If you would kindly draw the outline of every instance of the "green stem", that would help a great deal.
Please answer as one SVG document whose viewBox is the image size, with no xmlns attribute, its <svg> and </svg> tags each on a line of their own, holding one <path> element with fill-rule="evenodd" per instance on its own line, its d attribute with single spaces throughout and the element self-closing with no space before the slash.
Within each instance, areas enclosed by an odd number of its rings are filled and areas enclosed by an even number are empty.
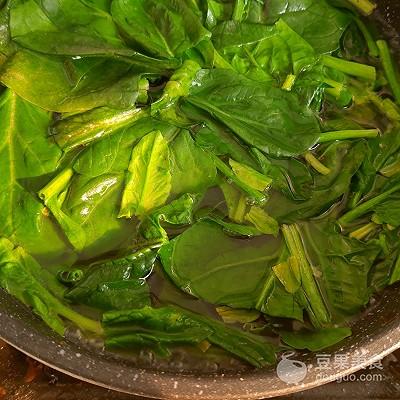
<svg viewBox="0 0 400 400">
<path fill-rule="evenodd" d="M 73 170 L 70 168 L 64 170 L 51 181 L 38 193 L 39 197 L 43 200 L 46 206 L 49 200 L 55 196 L 58 196 L 66 188 L 74 174 Z"/>
<path fill-rule="evenodd" d="M 395 122 L 396 122 L 400 121 L 400 111 L 396 104 L 390 99 L 389 98 L 383 99 L 374 92 L 370 91 L 368 94 L 368 98 L 380 112 L 384 115 L 389 119 Z"/>
<path fill-rule="evenodd" d="M 286 78 L 285 82 L 283 83 L 282 88 L 284 90 L 291 91 L 295 83 L 297 77 L 295 76 L 297 75 L 289 74 Z"/>
<path fill-rule="evenodd" d="M 80 329 L 100 335 L 103 335 L 103 330 L 99 321 L 92 320 L 76 312 L 64 305 L 60 305 L 57 311 L 59 315 L 63 317 L 76 324 Z"/>
<path fill-rule="evenodd" d="M 325 143 L 338 140 L 358 139 L 363 138 L 375 138 L 379 136 L 380 132 L 378 129 L 371 129 L 367 130 L 350 130 L 336 131 L 323 133 L 319 139 L 319 143 Z"/>
<path fill-rule="evenodd" d="M 400 82 L 398 78 L 398 72 L 397 72 L 391 55 L 390 50 L 388 43 L 384 40 L 379 40 L 376 42 L 378 47 L 380 57 L 385 73 L 390 85 L 397 103 L 400 104 Z"/>
<path fill-rule="evenodd" d="M 310 315 L 313 319 L 313 323 L 318 327 L 322 327 L 330 322 L 330 317 L 314 277 L 312 267 L 308 260 L 303 246 L 301 237 L 299 233 L 296 225 L 283 225 L 282 230 L 287 246 L 291 255 L 297 258 L 299 262 L 301 280 L 301 284 L 304 292 L 304 297 L 307 301 L 308 307 L 310 311 Z"/>
<path fill-rule="evenodd" d="M 305 155 L 305 160 L 318 172 L 323 175 L 327 175 L 331 173 L 331 170 L 321 163 L 311 152 L 307 152 Z"/>
<path fill-rule="evenodd" d="M 362 240 L 366 237 L 372 232 L 376 229 L 377 226 L 378 225 L 373 222 L 367 224 L 356 230 L 350 233 L 350 237 L 358 240 Z"/>
<path fill-rule="evenodd" d="M 267 299 L 271 293 L 274 287 L 275 275 L 271 272 L 265 283 L 261 293 L 258 299 L 257 303 L 255 307 L 256 309 L 262 311 L 264 305 Z"/>
<path fill-rule="evenodd" d="M 238 187 L 248 194 L 252 201 L 256 202 L 258 204 L 263 204 L 266 200 L 266 195 L 258 191 L 251 188 L 245 183 L 239 179 L 237 177 L 233 171 L 221 160 L 216 156 L 212 155 L 216 166 L 219 171 L 223 174 L 230 180 L 235 183 Z"/>
<path fill-rule="evenodd" d="M 242 22 L 244 19 L 246 15 L 246 11 L 248 6 L 249 0 L 236 0 L 233 13 L 232 18 L 233 21 Z"/>
<path fill-rule="evenodd" d="M 356 18 L 355 21 L 358 27 L 362 33 L 364 37 L 368 47 L 369 51 L 369 55 L 373 57 L 378 57 L 379 55 L 379 51 L 375 41 L 370 31 L 366 25 L 360 18 Z"/>
<path fill-rule="evenodd" d="M 345 225 L 350 223 L 356 219 L 366 214 L 372 210 L 376 206 L 384 201 L 392 194 L 400 190 L 400 184 L 397 184 L 392 188 L 381 194 L 363 203 L 357 207 L 347 213 L 341 217 L 338 221 L 341 226 Z"/>
<path fill-rule="evenodd" d="M 400 173 L 400 161 L 397 161 L 383 168 L 379 171 L 382 175 L 389 178 Z"/>
<path fill-rule="evenodd" d="M 376 71 L 375 67 L 346 60 L 326 55 L 322 57 L 322 64 L 326 66 L 337 70 L 347 74 L 353 76 L 365 79 L 371 81 L 376 81 Z"/>
<path fill-rule="evenodd" d="M 369 0 L 348 0 L 348 2 L 358 9 L 360 12 L 367 16 L 372 14 L 377 7 L 377 4 Z"/>
</svg>

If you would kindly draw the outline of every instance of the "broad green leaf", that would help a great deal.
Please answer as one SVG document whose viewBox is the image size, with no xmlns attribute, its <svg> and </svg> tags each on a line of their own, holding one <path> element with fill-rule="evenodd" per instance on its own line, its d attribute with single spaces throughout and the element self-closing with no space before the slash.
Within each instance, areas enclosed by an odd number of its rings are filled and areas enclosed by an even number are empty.
<svg viewBox="0 0 400 400">
<path fill-rule="evenodd" d="M 157 57 L 170 58 L 182 56 L 184 52 L 195 46 L 201 41 L 212 35 L 202 26 L 199 16 L 199 10 L 196 10 L 195 2 L 188 0 L 137 0 L 133 1 L 127 0 L 113 0 L 111 10 L 112 15 L 115 21 L 129 40 L 139 45 L 143 48 L 150 54 Z"/>
<path fill-rule="evenodd" d="M 120 61 L 109 60 L 102 58 L 90 58 L 80 59 L 51 57 L 26 50 L 20 50 L 13 54 L 9 59 L 0 75 L 0 79 L 3 84 L 9 87 L 22 98 L 44 109 L 57 112 L 73 113 L 82 112 L 98 107 L 107 106 L 111 108 L 122 109 L 135 106 L 136 101 L 145 102 L 148 86 L 147 80 L 140 77 L 137 73 L 130 71 L 130 66 Z"/>
<path fill-rule="evenodd" d="M 160 131 L 155 131 L 145 136 L 133 150 L 127 174 L 126 182 L 123 195 L 119 217 L 131 218 L 134 216 L 143 216 L 150 213 L 153 210 L 163 205 L 167 200 L 171 191 L 171 177 L 168 145 Z"/>
<path fill-rule="evenodd" d="M 269 0 L 267 12 L 269 22 L 274 22 L 281 18 L 295 31 L 304 39 L 311 44 L 318 53 L 326 53 L 336 51 L 339 47 L 341 37 L 351 21 L 352 17 L 349 13 L 335 8 L 328 4 L 327 0 Z"/>
<path fill-rule="evenodd" d="M 35 313 L 41 317 L 44 321 L 48 325 L 59 334 L 63 335 L 66 327 L 61 317 L 73 322 L 82 329 L 100 334 L 102 330 L 100 325 L 97 321 L 91 320 L 81 315 L 69 308 L 56 296 L 62 293 L 60 288 L 56 288 L 55 284 L 51 284 L 53 277 L 44 269 L 21 247 L 16 247 L 8 239 L 0 238 L 0 286 L 16 297 L 22 302 L 31 307 Z"/>
<path fill-rule="evenodd" d="M 158 347 L 165 354 L 169 354 L 167 346 L 181 343 L 198 343 L 206 339 L 210 342 L 245 360 L 256 367 L 267 366 L 275 361 L 275 346 L 258 336 L 229 327 L 216 320 L 176 307 L 169 306 L 158 308 L 145 307 L 141 309 L 104 313 L 103 322 L 108 339 L 106 343 L 109 347 L 126 348 L 139 345 L 147 347 L 150 345 Z"/>
<path fill-rule="evenodd" d="M 338 343 L 347 337 L 351 336 L 352 332 L 350 328 L 327 328 L 325 329 L 313 331 L 301 330 L 297 332 L 281 332 L 280 336 L 283 342 L 296 349 L 304 350 L 305 349 L 316 352 L 332 346 Z"/>
<path fill-rule="evenodd" d="M 182 290 L 202 299 L 217 305 L 225 305 L 237 308 L 254 309 L 265 279 L 273 272 L 271 268 L 275 264 L 281 250 L 281 240 L 270 237 L 258 237 L 250 239 L 243 239 L 227 236 L 219 226 L 209 222 L 202 221 L 187 230 L 161 249 L 160 254 L 164 269 L 177 286 Z"/>
<path fill-rule="evenodd" d="M 60 225 L 68 239 L 77 251 L 82 251 L 86 244 L 86 236 L 85 232 L 80 224 L 76 222 L 65 213 L 62 210 L 63 205 L 68 192 L 69 185 L 74 173 L 72 169 L 65 169 L 51 181 L 39 192 L 39 196 L 43 201 L 44 205 L 51 211 L 54 217 Z"/>
<path fill-rule="evenodd" d="M 0 97 L 0 136 L 1 140 L 0 151 L 0 167 L 1 171 L 0 180 L 2 189 L 0 195 L 0 206 L 1 210 L 0 219 L 0 234 L 10 238 L 17 243 L 24 246 L 35 254 L 54 254 L 65 251 L 65 245 L 60 237 L 43 207 L 35 196 L 24 189 L 20 181 L 35 178 L 51 173 L 57 168 L 61 155 L 60 149 L 50 140 L 46 136 L 50 118 L 49 114 L 23 100 L 10 90 L 5 90 Z M 48 237 L 52 237 L 52 243 L 48 243 Z"/>
<path fill-rule="evenodd" d="M 172 194 L 179 195 L 186 193 L 202 193 L 207 189 L 215 184 L 216 178 L 216 168 L 212 157 L 195 143 L 189 131 L 185 130 L 181 130 L 170 145 L 171 170 L 172 178 L 171 182 L 172 186 Z"/>
<path fill-rule="evenodd" d="M 150 304 L 149 286 L 147 284 L 145 279 L 149 276 L 152 270 L 156 255 L 152 250 L 144 250 L 122 258 L 97 262 L 91 265 L 89 269 L 85 271 L 83 279 L 70 290 L 66 293 L 66 298 L 71 301 L 78 304 L 85 304 L 103 310 L 114 310 L 134 308 L 139 308 Z"/>
<path fill-rule="evenodd" d="M 206 111 L 225 124 L 239 137 L 248 144 L 261 150 L 268 154 L 279 156 L 291 156 L 303 153 L 316 143 L 320 130 L 319 125 L 311 110 L 302 105 L 295 94 L 252 81 L 232 71 L 216 69 L 217 70 L 201 70 L 193 84 L 191 94 L 187 99 L 188 102 Z"/>
<path fill-rule="evenodd" d="M 126 45 L 119 35 L 118 30 L 111 16 L 104 7 L 101 0 L 95 0 L 90 2 L 82 0 L 61 0 L 55 3 L 51 0 L 46 0 L 39 2 L 33 0 L 12 2 L 10 9 L 10 27 L 12 39 L 23 47 L 45 54 L 71 56 L 102 56 L 122 59 L 126 62 L 153 72 L 178 67 L 176 60 L 166 61 L 160 61 L 144 55 L 133 50 Z"/>
<path fill-rule="evenodd" d="M 283 20 L 279 20 L 273 27 L 259 24 L 247 24 L 228 21 L 218 26 L 213 33 L 213 38 L 216 48 L 237 71 L 256 81 L 270 81 L 275 78 L 282 84 L 289 73 L 296 75 L 312 67 L 317 61 L 317 55 L 311 45 L 288 26 Z"/>
</svg>

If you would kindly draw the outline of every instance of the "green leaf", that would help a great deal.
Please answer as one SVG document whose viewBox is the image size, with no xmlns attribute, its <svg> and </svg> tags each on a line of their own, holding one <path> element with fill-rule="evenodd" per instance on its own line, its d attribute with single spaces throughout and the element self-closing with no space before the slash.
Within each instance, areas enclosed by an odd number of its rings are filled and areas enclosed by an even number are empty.
<svg viewBox="0 0 400 400">
<path fill-rule="evenodd" d="M 149 288 L 145 280 L 151 272 L 157 255 L 149 249 L 138 252 L 123 258 L 97 262 L 91 265 L 89 269 L 85 272 L 83 279 L 69 291 L 67 292 L 65 297 L 69 300 L 77 304 L 85 304 L 103 310 L 117 310 L 133 308 L 140 308 L 150 304 L 150 299 Z"/>
<path fill-rule="evenodd" d="M 2 83 L 7 86 L 24 99 L 44 109 L 57 112 L 83 112 L 98 107 L 107 106 L 111 108 L 123 109 L 134 106 L 137 101 L 145 102 L 147 97 L 148 82 L 135 72 L 130 71 L 130 66 L 120 61 L 109 60 L 102 58 L 83 58 L 79 59 L 67 58 L 63 59 L 50 57 L 27 50 L 20 50 L 11 56 L 4 68 L 0 77 Z"/>
<path fill-rule="evenodd" d="M 280 336 L 283 342 L 296 349 L 304 350 L 305 349 L 316 352 L 332 346 L 338 343 L 344 339 L 352 335 L 352 332 L 350 328 L 327 328 L 322 330 L 312 331 L 303 330 L 296 332 L 280 332 Z"/>
<path fill-rule="evenodd" d="M 165 346 L 182 343 L 199 343 L 205 339 L 257 367 L 261 367 L 271 364 L 275 361 L 274 346 L 258 336 L 228 327 L 220 322 L 176 307 L 169 306 L 156 309 L 148 307 L 136 310 L 130 310 L 119 312 L 111 312 L 103 314 L 103 323 L 108 338 L 105 344 L 110 347 L 128 348 L 133 344 L 136 348 L 139 343 L 155 349 L 161 347 L 164 354 L 169 354 Z M 142 339 L 146 339 L 144 344 Z"/>
<path fill-rule="evenodd" d="M 258 237 L 248 240 L 227 236 L 219 226 L 209 222 L 201 221 L 188 229 L 171 242 L 163 246 L 160 251 L 160 255 L 164 269 L 176 285 L 184 291 L 211 303 L 218 305 L 226 305 L 236 308 L 253 309 L 261 292 L 263 283 L 268 275 L 272 273 L 271 267 L 275 264 L 281 250 L 281 240 L 270 237 Z"/>
<path fill-rule="evenodd" d="M 0 149 L 0 167 L 1 171 L 0 180 L 2 189 L 0 195 L 0 206 L 1 210 L 0 219 L 0 234 L 9 237 L 18 244 L 22 245 L 35 254 L 53 254 L 65 252 L 65 245 L 59 236 L 40 202 L 32 194 L 25 190 L 21 183 L 23 179 L 36 178 L 51 173 L 57 168 L 61 155 L 60 149 L 46 137 L 50 115 L 23 100 L 10 90 L 5 90 L 0 96 L 0 118 L 1 122 L 0 133 L 1 142 Z M 51 237 L 52 244 L 47 240 Z"/>
<path fill-rule="evenodd" d="M 319 222 L 306 222 L 298 224 L 300 236 L 310 263 L 318 271 L 315 275 L 321 288 L 326 294 L 326 298 L 333 315 L 340 320 L 344 316 L 351 315 L 358 312 L 368 303 L 370 295 L 368 280 L 368 273 L 381 249 L 374 243 L 364 243 L 338 233 L 333 224 L 325 221 Z"/>
<path fill-rule="evenodd" d="M 350 14 L 330 6 L 326 0 L 271 0 L 268 4 L 268 22 L 274 22 L 281 18 L 295 31 L 304 39 L 311 44 L 316 51 L 321 54 L 336 51 L 339 47 L 341 38 L 352 18 Z"/>
<path fill-rule="evenodd" d="M 133 216 L 142 216 L 163 205 L 167 200 L 171 190 L 171 177 L 168 145 L 160 131 L 155 131 L 145 136 L 133 150 L 126 180 L 119 217 L 131 218 Z"/>
<path fill-rule="evenodd" d="M 359 142 L 353 145 L 349 142 L 335 142 L 326 149 L 320 158 L 323 162 L 325 166 L 332 170 L 330 174 L 325 176 L 314 172 L 314 184 L 310 189 L 309 198 L 303 201 L 295 201 L 278 193 L 271 197 L 265 208 L 268 214 L 280 222 L 293 222 L 300 219 L 308 218 L 319 215 L 326 211 L 342 196 L 349 191 L 352 179 L 360 167 L 364 159 L 366 148 L 365 143 Z"/>
<path fill-rule="evenodd" d="M 213 158 L 195 143 L 189 131 L 185 130 L 181 130 L 170 145 L 171 172 L 172 176 L 172 188 L 171 190 L 174 195 L 180 195 L 186 193 L 202 193 L 207 189 L 215 184 L 217 172 Z"/>
<path fill-rule="evenodd" d="M 256 81 L 270 81 L 276 78 L 281 86 L 287 75 L 292 74 L 297 75 L 307 69 L 311 68 L 317 61 L 317 55 L 311 45 L 288 26 L 283 20 L 279 20 L 273 27 L 259 24 L 248 24 L 229 21 L 218 26 L 213 32 L 213 38 L 216 48 L 237 71 Z"/>
<path fill-rule="evenodd" d="M 45 187 L 39 192 L 39 196 L 43 201 L 46 207 L 50 210 L 71 243 L 78 251 L 82 251 L 84 249 L 86 242 L 86 236 L 85 232 L 79 223 L 75 222 L 72 218 L 62 211 L 62 209 L 70 182 L 73 175 L 73 169 L 66 169 L 58 175 Z"/>
<path fill-rule="evenodd" d="M 0 286 L 7 290 L 11 294 L 30 307 L 54 330 L 59 334 L 63 336 L 65 329 L 65 324 L 61 318 L 67 319 L 73 322 L 82 329 L 100 334 L 102 330 L 100 325 L 97 321 L 91 320 L 79 314 L 66 306 L 55 296 L 60 294 L 61 289 L 57 288 L 51 283 L 54 278 L 44 269 L 21 247 L 15 247 L 8 239 L 0 238 Z"/>
<path fill-rule="evenodd" d="M 168 241 L 168 235 L 163 226 L 166 224 L 169 225 L 189 225 L 193 223 L 193 215 L 194 209 L 197 205 L 199 200 L 199 196 L 188 193 L 162 207 L 143 219 L 140 224 L 139 229 L 144 238 L 152 243 L 163 243 Z"/>
<path fill-rule="evenodd" d="M 182 56 L 184 52 L 195 46 L 203 40 L 212 35 L 202 26 L 199 16 L 199 11 L 195 5 L 195 2 L 188 0 L 175 1 L 171 0 L 138 0 L 134 2 L 127 0 L 113 0 L 111 10 L 112 16 L 127 38 L 132 42 L 136 43 L 144 49 L 150 54 L 157 57 L 170 58 Z"/>
<path fill-rule="evenodd" d="M 300 104 L 299 100 L 295 94 L 252 81 L 232 71 L 216 69 L 217 70 L 203 70 L 199 72 L 192 86 L 191 95 L 187 98 L 188 102 L 208 112 L 227 126 L 239 137 L 248 144 L 271 155 L 282 156 L 290 156 L 302 154 L 318 141 L 320 128 L 315 117 L 309 109 Z M 242 113 L 245 108 L 246 113 Z M 269 110 L 268 114 L 264 110 Z"/>
<path fill-rule="evenodd" d="M 39 3 L 34 0 L 12 2 L 10 12 L 10 29 L 12 39 L 23 47 L 45 54 L 72 56 L 102 56 L 123 59 L 128 63 L 140 67 L 145 67 L 147 71 L 158 71 L 178 67 L 176 60 L 166 61 L 157 60 L 137 52 L 127 47 L 119 35 L 118 30 L 110 14 L 103 4 L 103 0 L 96 0 L 89 2 L 82 0 L 61 0 L 55 4 L 51 1 L 43 1 Z"/>
</svg>

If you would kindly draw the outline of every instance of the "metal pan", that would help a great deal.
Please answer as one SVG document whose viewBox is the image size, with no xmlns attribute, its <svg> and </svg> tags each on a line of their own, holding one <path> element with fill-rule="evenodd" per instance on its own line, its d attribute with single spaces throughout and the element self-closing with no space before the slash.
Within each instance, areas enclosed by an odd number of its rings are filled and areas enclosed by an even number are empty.
<svg viewBox="0 0 400 400">
<path fill-rule="evenodd" d="M 280 363 L 281 372 L 290 367 L 297 367 L 300 375 L 297 384 L 287 383 L 287 379 L 279 379 L 276 369 L 259 370 L 247 369 L 224 371 L 217 369 L 201 373 L 195 371 L 195 366 L 182 360 L 173 366 L 162 366 L 149 363 L 145 368 L 135 361 L 118 358 L 72 340 L 66 340 L 56 335 L 26 308 L 0 288 L 0 338 L 32 357 L 55 369 L 75 377 L 94 384 L 119 391 L 146 397 L 164 399 L 176 398 L 181 399 L 259 399 L 285 395 L 324 384 L 361 369 L 384 357 L 400 347 L 400 285 L 386 289 L 375 306 L 357 320 L 353 326 L 354 335 L 335 347 L 324 353 L 324 360 L 329 360 L 329 365 L 322 365 L 317 354 L 297 353 L 289 359 L 298 361 L 294 364 L 290 361 Z M 379 13 L 374 18 L 381 30 L 387 33 L 395 43 L 400 41 L 400 14 L 400 1 L 379 0 Z M 337 363 L 333 361 L 335 353 L 348 362 Z"/>
</svg>

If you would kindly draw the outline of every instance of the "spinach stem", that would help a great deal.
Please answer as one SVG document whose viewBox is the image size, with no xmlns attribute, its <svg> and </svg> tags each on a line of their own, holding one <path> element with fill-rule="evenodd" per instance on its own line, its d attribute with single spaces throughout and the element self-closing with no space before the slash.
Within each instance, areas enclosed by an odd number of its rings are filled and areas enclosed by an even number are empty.
<svg viewBox="0 0 400 400">
<path fill-rule="evenodd" d="M 371 222 L 354 231 L 350 233 L 350 237 L 358 240 L 362 240 L 375 230 L 377 228 L 377 224 L 373 222 Z"/>
<path fill-rule="evenodd" d="M 400 190 L 400 184 L 397 184 L 392 188 L 381 194 L 363 203 L 347 213 L 341 217 L 338 221 L 341 226 L 345 225 L 366 214 L 372 210 L 375 206 L 381 203 L 387 199 L 390 195 Z"/>
<path fill-rule="evenodd" d="M 367 65 L 345 60 L 331 56 L 326 55 L 322 57 L 322 64 L 326 66 L 337 70 L 347 74 L 353 76 L 365 79 L 371 81 L 376 81 L 376 71 L 375 67 Z"/>
<path fill-rule="evenodd" d="M 232 16 L 232 20 L 234 21 L 241 22 L 243 21 L 246 15 L 246 8 L 247 10 L 249 0 L 237 0 L 235 1 L 234 10 Z"/>
<path fill-rule="evenodd" d="M 400 120 L 400 110 L 396 104 L 389 98 L 383 99 L 378 95 L 374 92 L 370 91 L 368 94 L 368 98 L 375 107 L 384 115 L 389 119 L 396 122 Z"/>
<path fill-rule="evenodd" d="M 271 272 L 266 281 L 263 288 L 258 300 L 255 308 L 258 310 L 262 311 L 264 305 L 268 297 L 271 293 L 274 286 L 275 276 L 271 269 Z"/>
<path fill-rule="evenodd" d="M 368 47 L 369 51 L 369 55 L 373 57 L 378 57 L 379 55 L 379 51 L 375 41 L 370 31 L 366 25 L 360 18 L 356 18 L 355 21 L 357 25 L 364 37 Z"/>
<path fill-rule="evenodd" d="M 301 283 L 304 293 L 304 299 L 307 299 L 308 308 L 311 312 L 309 316 L 313 318 L 313 322 L 316 327 L 322 327 L 330 322 L 330 317 L 317 284 L 315 280 L 313 271 L 305 252 L 300 234 L 296 225 L 282 225 L 282 231 L 290 254 L 298 259 L 300 271 Z"/>
<path fill-rule="evenodd" d="M 367 130 L 351 130 L 335 131 L 323 133 L 319 139 L 319 143 L 325 143 L 338 140 L 358 139 L 363 138 L 375 138 L 379 136 L 380 132 L 378 129 L 371 129 Z"/>
<path fill-rule="evenodd" d="M 382 64 L 384 70 L 387 78 L 392 90 L 397 103 L 400 104 L 400 82 L 398 77 L 398 73 L 396 70 L 390 51 L 388 44 L 385 40 L 379 40 L 376 42 L 379 50 L 379 54 Z"/>
<path fill-rule="evenodd" d="M 295 83 L 297 77 L 295 76 L 297 75 L 289 74 L 286 78 L 284 84 L 283 82 L 282 89 L 284 90 L 291 91 Z"/>
<path fill-rule="evenodd" d="M 266 195 L 258 191 L 251 188 L 244 182 L 239 179 L 235 174 L 223 161 L 219 159 L 219 157 L 213 155 L 214 162 L 218 170 L 223 174 L 231 181 L 235 183 L 236 185 L 250 196 L 251 200 L 255 201 L 258 205 L 264 203 L 266 199 Z"/>
<path fill-rule="evenodd" d="M 384 176 L 389 178 L 400 173 L 400 160 L 382 168 L 379 172 Z"/>
<path fill-rule="evenodd" d="M 72 169 L 68 168 L 63 171 L 58 175 L 51 181 L 39 192 L 39 196 L 46 204 L 48 200 L 54 197 L 59 195 L 67 186 L 71 179 L 74 173 Z"/>
<path fill-rule="evenodd" d="M 348 2 L 358 9 L 360 12 L 367 16 L 372 14 L 376 8 L 377 4 L 369 0 L 348 0 Z"/>
<path fill-rule="evenodd" d="M 327 175 L 331 173 L 331 170 L 320 162 L 311 152 L 307 152 L 305 155 L 305 160 L 318 172 L 323 175 Z"/>
</svg>

